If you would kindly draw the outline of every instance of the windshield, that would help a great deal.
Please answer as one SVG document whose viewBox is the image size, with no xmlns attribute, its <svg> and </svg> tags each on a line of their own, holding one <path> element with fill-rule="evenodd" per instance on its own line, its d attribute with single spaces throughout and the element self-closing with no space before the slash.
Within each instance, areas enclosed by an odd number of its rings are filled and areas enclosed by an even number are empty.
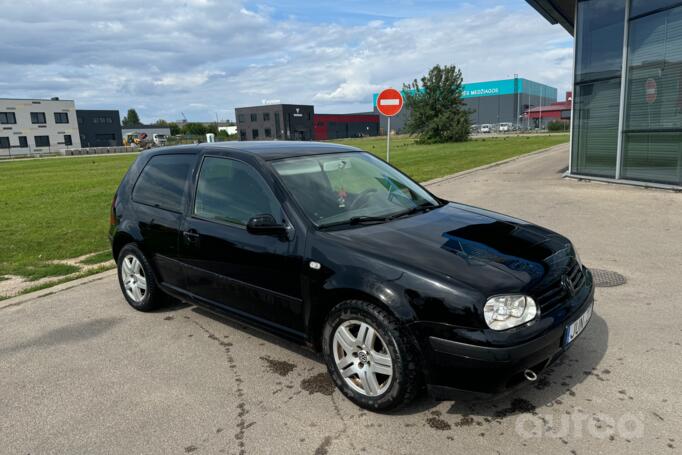
<svg viewBox="0 0 682 455">
<path fill-rule="evenodd" d="M 378 221 L 409 212 L 419 208 L 432 208 L 438 206 L 439 202 L 420 186 L 385 163 L 368 153 L 343 153 L 308 157 L 300 157 L 274 161 L 273 166 L 286 187 L 313 222 L 322 227 L 332 225 L 350 223 L 371 217 Z"/>
</svg>

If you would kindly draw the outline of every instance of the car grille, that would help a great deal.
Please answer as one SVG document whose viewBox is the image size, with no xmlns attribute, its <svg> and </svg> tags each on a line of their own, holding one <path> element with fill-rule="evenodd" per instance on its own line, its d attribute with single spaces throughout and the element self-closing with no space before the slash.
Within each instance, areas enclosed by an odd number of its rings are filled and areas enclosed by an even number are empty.
<svg viewBox="0 0 682 455">
<path fill-rule="evenodd" d="M 562 279 L 561 278 L 552 285 L 541 294 L 537 296 L 536 301 L 540 308 L 542 313 L 547 313 L 556 307 L 569 297 L 569 292 L 562 283 Z M 581 267 L 576 260 L 569 267 L 568 271 L 565 275 L 575 291 L 577 292 L 584 284 L 585 280 L 585 276 Z"/>
</svg>

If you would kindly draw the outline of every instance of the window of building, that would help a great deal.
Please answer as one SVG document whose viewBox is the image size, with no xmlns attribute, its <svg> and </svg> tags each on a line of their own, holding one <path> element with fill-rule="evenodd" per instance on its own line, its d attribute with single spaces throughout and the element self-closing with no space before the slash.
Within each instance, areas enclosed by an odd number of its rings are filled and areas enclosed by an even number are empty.
<svg viewBox="0 0 682 455">
<path fill-rule="evenodd" d="M 270 119 L 270 113 L 266 113 L 268 112 L 264 113 L 263 114 L 263 121 L 269 121 Z"/>
<path fill-rule="evenodd" d="M 252 139 L 256 140 L 257 139 L 259 138 L 259 130 L 257 129 L 253 129 L 252 132 Z"/>
<path fill-rule="evenodd" d="M 32 124 L 46 124 L 46 116 L 44 112 L 32 112 L 31 115 L 31 120 Z"/>
<path fill-rule="evenodd" d="M 624 124 L 622 177 L 630 179 L 682 185 L 682 6 L 633 19 L 629 25 L 629 43 L 626 85 L 626 104 Z M 660 7 L 669 2 L 660 2 L 652 2 Z"/>
<path fill-rule="evenodd" d="M 20 136 L 18 137 L 19 143 L 19 147 L 22 148 L 28 148 L 28 141 L 26 136 Z"/>
<path fill-rule="evenodd" d="M 254 113 L 250 114 L 250 120 L 253 122 L 257 121 L 257 113 Z"/>
<path fill-rule="evenodd" d="M 601 81 L 581 84 L 577 86 L 574 101 L 574 128 L 572 173 L 615 178 L 617 154 L 618 131 L 620 88 L 620 78 Z"/>
<path fill-rule="evenodd" d="M 69 146 L 73 146 L 72 139 L 71 135 L 64 135 L 64 145 Z"/>
<path fill-rule="evenodd" d="M 625 1 L 599 0 L 583 0 L 578 3 L 578 13 L 576 33 L 576 82 L 602 78 L 619 76 L 621 72 L 624 33 L 625 13 Z"/>
<path fill-rule="evenodd" d="M 247 139 L 247 137 L 246 130 L 241 129 L 239 133 L 240 135 L 240 140 L 242 141 L 246 141 Z"/>
<path fill-rule="evenodd" d="M 238 116 L 238 120 L 239 122 L 243 122 L 245 121 L 245 117 L 244 114 L 239 114 Z"/>
<path fill-rule="evenodd" d="M 34 139 L 36 147 L 49 147 L 50 145 L 50 141 L 49 136 L 45 135 L 41 136 L 35 136 Z"/>
<path fill-rule="evenodd" d="M 630 17 L 633 18 L 647 13 L 672 7 L 680 4 L 680 0 L 632 0 L 630 11 Z"/>
<path fill-rule="evenodd" d="M 0 124 L 16 124 L 16 116 L 14 112 L 0 112 Z"/>
<path fill-rule="evenodd" d="M 54 113 L 55 123 L 60 124 L 67 124 L 69 123 L 68 114 L 69 113 L 61 112 L 56 112 Z"/>
<path fill-rule="evenodd" d="M 196 157 L 192 155 L 160 155 L 154 157 L 148 162 L 137 181 L 133 191 L 133 200 L 140 203 L 180 213 L 183 209 L 183 200 L 188 177 Z"/>
<path fill-rule="evenodd" d="M 270 128 L 265 128 L 264 131 L 264 136 L 268 138 L 270 138 L 272 137 L 272 133 Z"/>
<path fill-rule="evenodd" d="M 259 174 L 250 166 L 241 162 L 224 158 L 208 157 L 204 159 L 198 180 L 194 208 L 194 214 L 202 218 L 214 221 L 231 223 L 245 226 L 251 217 L 261 214 L 270 214 L 280 220 L 282 216 L 279 204 L 267 185 Z"/>
<path fill-rule="evenodd" d="M 10 142 L 9 137 L 0 137 L 0 149 L 9 149 L 10 147 Z"/>
<path fill-rule="evenodd" d="M 280 115 L 277 111 L 274 115 L 275 127 L 275 137 L 280 139 L 281 135 L 280 116 Z"/>
</svg>

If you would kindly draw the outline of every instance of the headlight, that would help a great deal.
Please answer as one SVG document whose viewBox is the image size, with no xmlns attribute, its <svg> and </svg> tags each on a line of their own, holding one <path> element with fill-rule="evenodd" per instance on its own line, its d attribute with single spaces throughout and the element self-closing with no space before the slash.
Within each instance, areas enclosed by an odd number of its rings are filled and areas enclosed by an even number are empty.
<svg viewBox="0 0 682 455">
<path fill-rule="evenodd" d="M 504 330 L 521 325 L 534 319 L 538 315 L 538 310 L 535 302 L 531 297 L 520 295 L 502 295 L 489 298 L 484 307 L 484 317 L 487 324 L 492 330 Z"/>
</svg>

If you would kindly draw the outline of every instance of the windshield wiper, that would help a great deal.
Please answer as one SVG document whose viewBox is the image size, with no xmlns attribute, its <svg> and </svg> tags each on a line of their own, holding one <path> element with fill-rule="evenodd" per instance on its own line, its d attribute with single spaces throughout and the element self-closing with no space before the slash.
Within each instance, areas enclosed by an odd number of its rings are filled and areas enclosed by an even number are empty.
<svg viewBox="0 0 682 455">
<path fill-rule="evenodd" d="M 428 211 L 435 208 L 440 207 L 427 202 L 422 204 L 415 206 L 400 212 L 384 216 L 354 216 L 347 220 L 343 221 L 328 223 L 320 225 L 321 228 L 325 228 L 342 225 L 376 224 L 383 223 L 402 217 Z"/>
</svg>

